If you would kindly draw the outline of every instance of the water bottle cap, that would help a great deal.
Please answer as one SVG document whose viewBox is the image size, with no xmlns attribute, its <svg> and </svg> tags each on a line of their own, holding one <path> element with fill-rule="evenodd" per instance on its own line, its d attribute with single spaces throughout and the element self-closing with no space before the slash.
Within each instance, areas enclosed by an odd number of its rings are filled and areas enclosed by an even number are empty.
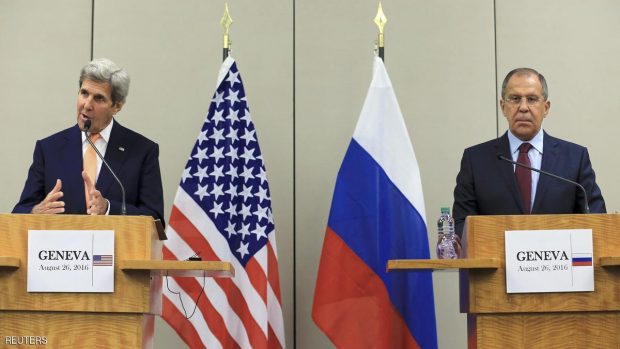
<svg viewBox="0 0 620 349">
<path fill-rule="evenodd" d="M 441 209 L 441 213 L 443 214 L 445 213 L 449 214 L 450 212 L 450 208 L 446 207 L 442 207 Z"/>
</svg>

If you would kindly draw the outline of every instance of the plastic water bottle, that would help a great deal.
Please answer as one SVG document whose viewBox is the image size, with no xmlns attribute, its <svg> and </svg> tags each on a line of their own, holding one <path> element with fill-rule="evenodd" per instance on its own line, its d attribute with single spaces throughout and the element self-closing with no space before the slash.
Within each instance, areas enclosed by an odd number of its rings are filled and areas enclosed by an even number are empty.
<svg viewBox="0 0 620 349">
<path fill-rule="evenodd" d="M 441 209 L 441 215 L 437 222 L 438 230 L 437 259 L 458 259 L 458 252 L 460 244 L 454 230 L 454 220 L 450 214 L 450 209 L 445 207 Z"/>
</svg>

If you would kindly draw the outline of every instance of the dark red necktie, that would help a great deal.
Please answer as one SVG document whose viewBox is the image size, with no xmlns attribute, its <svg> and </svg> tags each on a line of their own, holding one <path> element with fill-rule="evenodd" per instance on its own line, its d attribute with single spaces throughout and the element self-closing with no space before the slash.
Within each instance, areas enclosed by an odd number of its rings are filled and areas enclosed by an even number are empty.
<svg viewBox="0 0 620 349">
<path fill-rule="evenodd" d="M 517 181 L 521 194 L 523 205 L 525 212 L 529 214 L 531 211 L 531 186 L 532 182 L 530 170 L 519 166 L 515 166 L 515 173 Z M 517 161 L 522 164 L 529 166 L 531 165 L 528 155 L 528 151 L 533 147 L 530 143 L 522 143 L 519 148 L 519 153 Z"/>
</svg>

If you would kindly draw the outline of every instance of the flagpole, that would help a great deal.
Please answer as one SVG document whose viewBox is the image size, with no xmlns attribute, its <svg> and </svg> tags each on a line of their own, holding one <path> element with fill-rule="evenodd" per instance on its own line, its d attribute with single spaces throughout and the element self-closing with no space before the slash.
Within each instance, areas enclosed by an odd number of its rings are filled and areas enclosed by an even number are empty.
<svg viewBox="0 0 620 349">
<path fill-rule="evenodd" d="M 223 44 L 223 60 L 224 60 L 229 56 L 230 52 L 230 47 L 231 43 L 229 35 L 229 28 L 233 21 L 231 17 L 230 16 L 227 4 L 226 2 L 225 6 L 225 10 L 223 16 L 220 21 L 220 22 L 224 29 Z"/>
<path fill-rule="evenodd" d="M 378 28 L 379 32 L 376 46 L 377 46 L 378 55 L 384 62 L 384 27 L 387 20 L 383 12 L 381 2 L 379 2 L 378 10 L 374 21 Z"/>
</svg>

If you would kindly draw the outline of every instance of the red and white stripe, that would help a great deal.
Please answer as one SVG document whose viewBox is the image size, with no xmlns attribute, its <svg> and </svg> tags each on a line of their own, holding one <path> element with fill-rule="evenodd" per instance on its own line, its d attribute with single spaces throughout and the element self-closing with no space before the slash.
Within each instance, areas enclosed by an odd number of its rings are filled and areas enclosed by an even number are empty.
<svg viewBox="0 0 620 349">
<path fill-rule="evenodd" d="M 269 234 L 269 243 L 253 256 L 244 269 L 230 249 L 227 242 L 207 215 L 183 189 L 179 188 L 177 192 L 166 232 L 168 237 L 163 249 L 164 259 L 184 260 L 197 253 L 205 260 L 218 260 L 231 262 L 235 270 L 235 277 L 231 278 L 168 278 L 168 283 L 171 290 L 181 293 L 188 317 L 195 307 L 195 302 L 205 282 L 205 290 L 198 303 L 198 307 L 193 317 L 186 319 L 178 296 L 163 288 L 164 297 L 162 311 L 162 316 L 191 348 L 258 348 L 273 349 L 285 347 L 275 236 L 275 230 Z"/>
</svg>

